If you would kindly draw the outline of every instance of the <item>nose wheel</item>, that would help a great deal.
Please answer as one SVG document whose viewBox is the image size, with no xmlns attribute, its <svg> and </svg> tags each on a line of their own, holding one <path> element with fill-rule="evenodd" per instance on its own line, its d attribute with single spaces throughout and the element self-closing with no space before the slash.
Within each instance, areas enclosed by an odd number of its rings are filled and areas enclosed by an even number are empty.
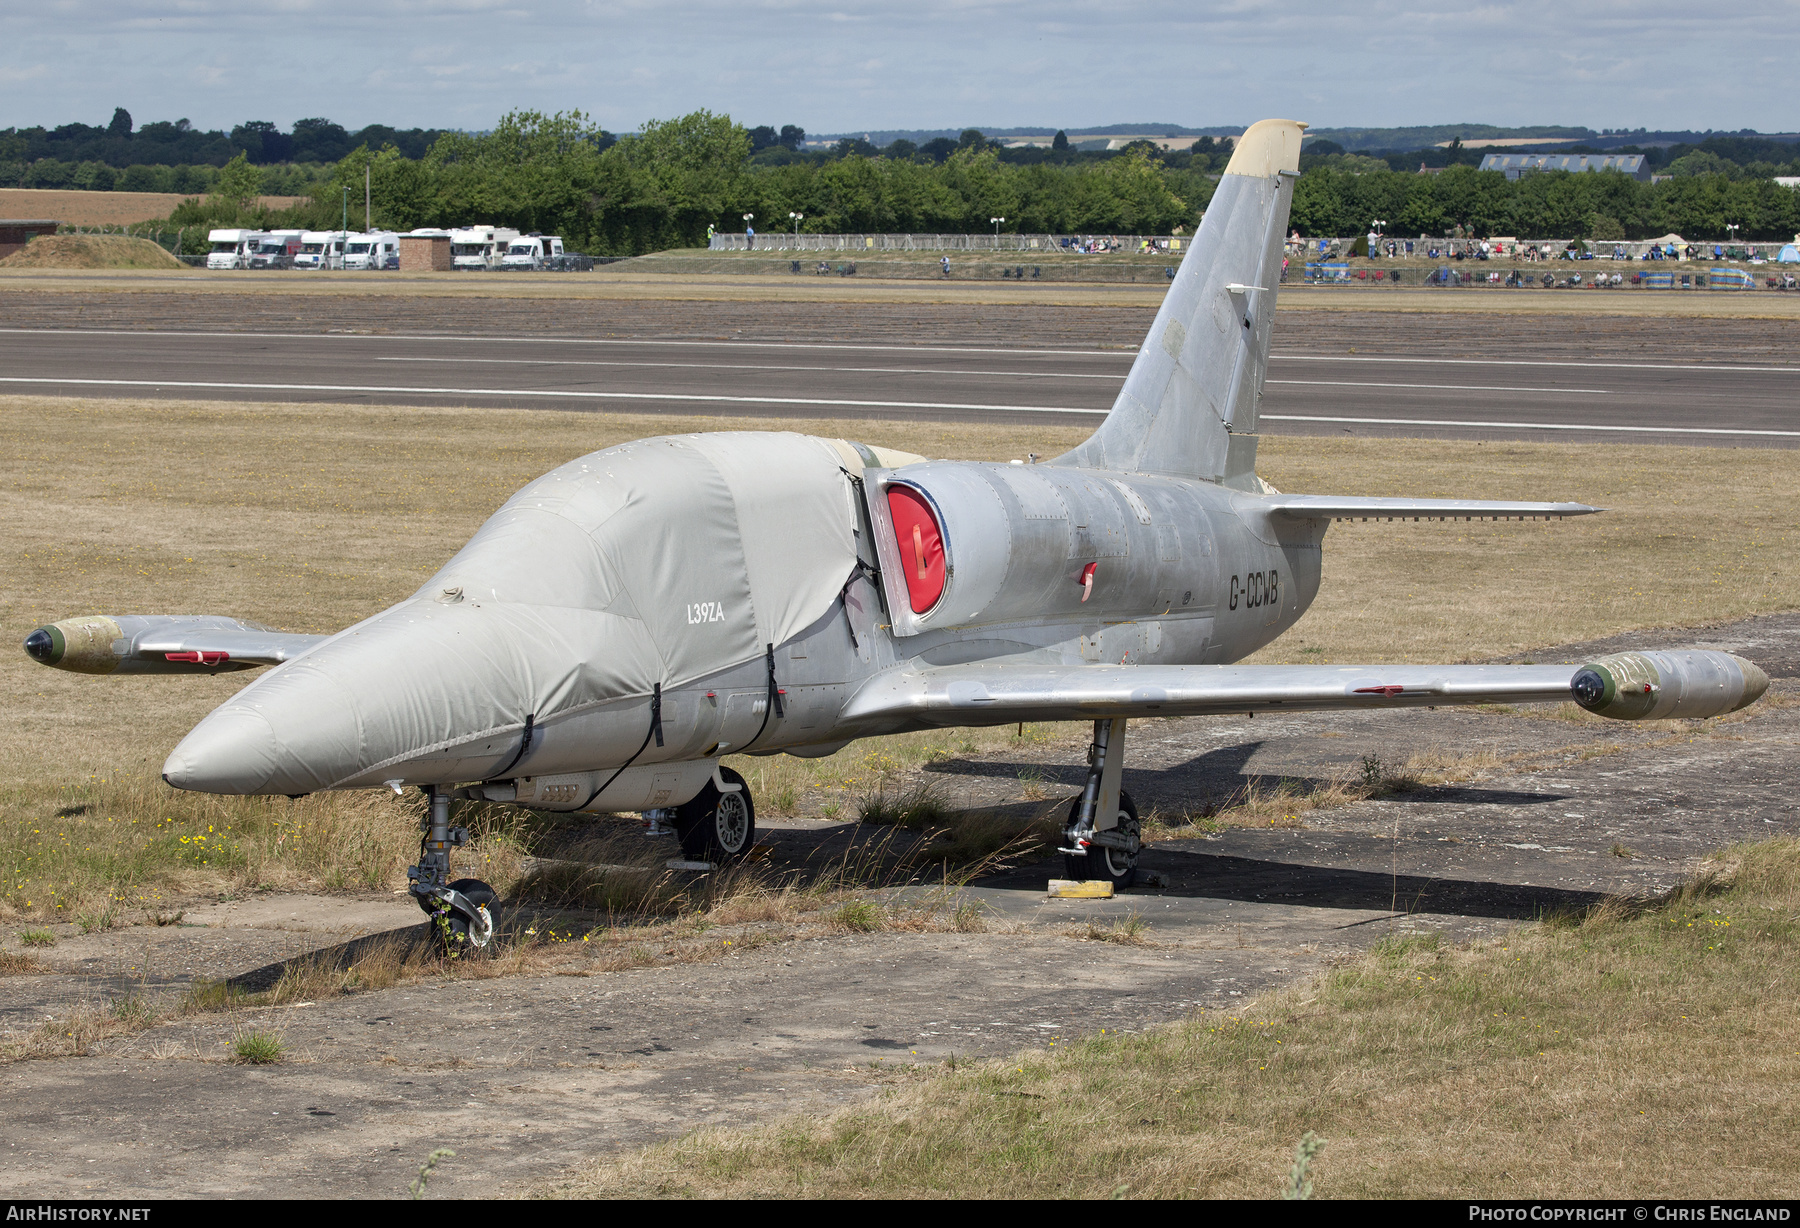
<svg viewBox="0 0 1800 1228">
<path fill-rule="evenodd" d="M 495 934 L 491 908 L 498 896 L 491 886 L 476 878 L 448 881 L 451 850 L 467 842 L 469 834 L 465 828 L 449 826 L 449 794 L 427 786 L 429 805 L 419 863 L 408 870 L 409 890 L 430 920 L 433 942 L 445 957 L 454 958 L 487 948 Z"/>
</svg>

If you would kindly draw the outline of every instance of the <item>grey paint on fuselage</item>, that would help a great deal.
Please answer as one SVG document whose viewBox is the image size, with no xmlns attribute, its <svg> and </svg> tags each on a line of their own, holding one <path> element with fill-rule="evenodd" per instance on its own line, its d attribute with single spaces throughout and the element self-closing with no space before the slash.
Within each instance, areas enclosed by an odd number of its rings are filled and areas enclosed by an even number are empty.
<svg viewBox="0 0 1800 1228">
<path fill-rule="evenodd" d="M 1030 540 L 1050 547 L 1008 568 L 1006 576 L 1046 580 L 1024 596 L 1040 613 L 1006 605 L 1020 590 L 1008 582 L 996 617 L 896 636 L 888 610 L 906 601 L 904 585 L 885 593 L 866 577 L 851 584 L 842 603 L 774 654 L 782 713 L 768 711 L 766 662 L 746 663 L 662 695 L 663 747 L 645 746 L 633 768 L 726 754 L 807 750 L 825 754 L 856 738 L 936 727 L 943 722 L 910 713 L 844 723 L 838 715 L 863 684 L 885 671 L 978 662 L 1051 664 L 1210 664 L 1237 661 L 1280 636 L 1304 614 L 1317 592 L 1323 521 L 1288 521 L 1280 526 L 1250 498 L 1207 484 L 1042 466 L 958 465 L 961 475 L 980 474 L 1011 519 L 1026 510 L 1006 493 L 1021 471 L 1053 482 L 1069 513 Z M 546 723 L 534 733 L 532 750 L 510 772 L 535 778 L 604 773 L 628 759 L 642 744 L 652 716 L 648 697 Z M 485 778 L 502 769 L 520 748 L 515 736 L 409 764 L 405 780 L 444 782 Z M 929 490 L 936 486 L 931 463 L 895 471 L 867 470 L 863 480 L 870 491 L 888 474 L 902 475 Z M 1079 573 L 1090 560 L 1101 564 L 1091 598 L 1082 604 Z M 589 808 L 626 807 L 624 779 Z M 1011 717 L 973 713 L 957 724 L 1006 723 Z M 866 562 L 875 564 L 866 520 L 857 526 Z M 1099 538 L 1109 542 L 1106 555 L 1076 551 Z M 1129 489 L 1151 517 L 1146 524 L 1123 494 Z M 957 533 L 954 504 L 944 509 L 947 532 Z M 577 787 L 568 800 L 579 804 L 588 794 Z"/>
</svg>

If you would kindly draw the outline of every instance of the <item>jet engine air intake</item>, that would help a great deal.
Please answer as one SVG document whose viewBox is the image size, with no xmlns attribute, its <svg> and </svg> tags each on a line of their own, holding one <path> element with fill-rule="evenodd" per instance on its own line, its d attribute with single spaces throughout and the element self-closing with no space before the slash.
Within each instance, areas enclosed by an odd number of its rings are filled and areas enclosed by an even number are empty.
<svg viewBox="0 0 1800 1228">
<path fill-rule="evenodd" d="M 946 559 L 943 532 L 925 495 L 915 488 L 898 484 L 888 487 L 887 497 L 911 608 L 915 614 L 923 614 L 931 610 L 942 597 L 946 579 Z"/>
</svg>

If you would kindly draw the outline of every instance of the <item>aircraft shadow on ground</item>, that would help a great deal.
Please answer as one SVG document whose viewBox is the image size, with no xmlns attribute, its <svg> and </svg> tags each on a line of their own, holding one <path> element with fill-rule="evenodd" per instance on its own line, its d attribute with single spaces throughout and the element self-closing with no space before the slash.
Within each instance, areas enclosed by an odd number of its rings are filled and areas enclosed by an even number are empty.
<svg viewBox="0 0 1800 1228">
<path fill-rule="evenodd" d="M 391 951 L 402 960 L 421 954 L 431 945 L 432 938 L 429 924 L 421 924 L 367 935 L 341 943 L 312 950 L 227 978 L 226 986 L 232 993 L 260 993 L 272 989 L 290 969 L 306 966 L 339 971 L 345 970 L 377 951 Z"/>
<path fill-rule="evenodd" d="M 1139 866 L 1168 876 L 1169 885 L 1145 896 L 1204 899 L 1402 914 L 1425 913 L 1524 921 L 1589 908 L 1608 898 L 1606 893 L 1491 881 L 1456 879 L 1309 865 L 1153 846 L 1144 852 Z M 1040 889 L 1047 875 L 1061 875 L 1060 863 L 1048 862 L 991 878 L 975 885 L 1005 889 Z"/>
<path fill-rule="evenodd" d="M 1207 803 L 1230 804 L 1231 799 L 1248 791 L 1269 792 L 1285 784 L 1304 793 L 1336 783 L 1332 778 L 1296 773 L 1253 772 L 1246 769 L 1264 743 L 1250 742 L 1207 751 L 1185 762 L 1158 769 L 1125 768 L 1122 784 L 1138 803 L 1141 814 L 1150 805 L 1185 813 Z M 929 764 L 922 770 L 936 774 L 1007 780 L 1079 788 L 1085 780 L 1085 769 L 1077 765 L 1015 763 L 950 758 Z M 1390 801 L 1520 806 L 1545 804 L 1570 800 L 1563 794 L 1450 786 L 1423 786 L 1375 799 Z"/>
</svg>

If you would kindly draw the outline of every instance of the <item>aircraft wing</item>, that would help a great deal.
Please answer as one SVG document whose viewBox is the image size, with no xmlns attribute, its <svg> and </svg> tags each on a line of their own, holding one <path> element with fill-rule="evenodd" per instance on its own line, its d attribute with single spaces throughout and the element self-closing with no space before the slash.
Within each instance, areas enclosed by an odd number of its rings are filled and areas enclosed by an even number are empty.
<svg viewBox="0 0 1800 1228">
<path fill-rule="evenodd" d="M 1316 495 L 1276 495 L 1262 501 L 1271 512 L 1297 519 L 1376 520 L 1410 520 L 1555 519 L 1596 513 L 1603 509 L 1579 503 L 1444 499 L 1440 498 L 1370 498 Z"/>
<path fill-rule="evenodd" d="M 1766 690 L 1767 678 L 1757 666 L 1724 652 L 1692 650 L 1683 652 L 1619 653 L 1582 665 L 1436 665 L 1350 666 L 1270 665 L 1117 666 L 964 665 L 892 671 L 872 679 L 851 700 L 840 720 L 859 721 L 898 717 L 928 724 L 961 725 L 1036 721 L 1459 705 L 1576 702 L 1592 711 L 1622 719 L 1713 716 L 1753 703 Z"/>
<path fill-rule="evenodd" d="M 38 628 L 24 641 L 27 653 L 42 664 L 74 672 L 97 674 L 128 673 L 203 673 L 226 672 L 282 663 L 297 657 L 329 637 L 280 632 L 257 623 L 221 616 L 199 615 L 76 617 Z"/>
</svg>

